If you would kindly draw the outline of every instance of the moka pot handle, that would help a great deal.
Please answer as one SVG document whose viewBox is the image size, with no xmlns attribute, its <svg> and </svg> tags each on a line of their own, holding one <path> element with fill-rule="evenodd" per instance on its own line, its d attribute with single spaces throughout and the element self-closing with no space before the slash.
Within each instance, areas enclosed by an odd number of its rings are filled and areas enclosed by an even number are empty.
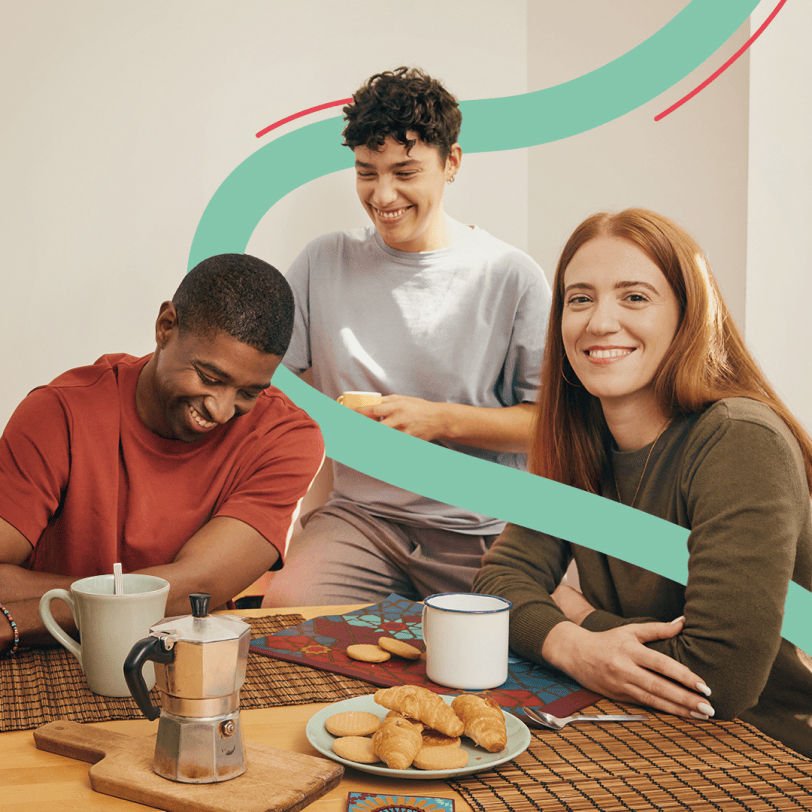
<svg viewBox="0 0 812 812">
<path fill-rule="evenodd" d="M 156 719 L 160 714 L 160 708 L 151 704 L 148 691 L 142 673 L 144 664 L 149 661 L 166 665 L 174 661 L 174 637 L 148 636 L 136 642 L 125 660 L 123 668 L 125 679 L 128 687 L 140 710 L 150 720 Z"/>
</svg>

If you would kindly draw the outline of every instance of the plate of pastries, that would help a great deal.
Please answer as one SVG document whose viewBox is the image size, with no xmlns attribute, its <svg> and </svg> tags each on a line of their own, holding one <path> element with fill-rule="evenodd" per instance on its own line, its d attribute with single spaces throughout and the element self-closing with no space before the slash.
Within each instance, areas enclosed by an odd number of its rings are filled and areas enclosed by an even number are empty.
<svg viewBox="0 0 812 812">
<path fill-rule="evenodd" d="M 435 779 L 464 775 L 488 769 L 513 759 L 528 747 L 532 736 L 526 725 L 516 717 L 505 712 L 490 697 L 468 693 L 457 696 L 439 695 L 423 687 L 406 685 L 380 689 L 373 694 L 340 701 L 317 712 L 308 722 L 306 729 L 307 740 L 322 754 L 349 767 L 374 774 L 411 779 Z"/>
</svg>

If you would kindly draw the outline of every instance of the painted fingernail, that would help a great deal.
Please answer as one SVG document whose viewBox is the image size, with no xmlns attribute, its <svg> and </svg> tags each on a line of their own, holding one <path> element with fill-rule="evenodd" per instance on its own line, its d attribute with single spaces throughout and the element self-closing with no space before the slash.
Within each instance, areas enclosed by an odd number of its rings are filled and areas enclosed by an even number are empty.
<svg viewBox="0 0 812 812">
<path fill-rule="evenodd" d="M 685 616 L 684 615 L 676 618 L 669 623 L 674 624 L 685 620 Z"/>
<path fill-rule="evenodd" d="M 707 703 L 702 702 L 697 705 L 697 709 L 704 714 L 710 717 L 715 715 L 715 710 Z"/>
<path fill-rule="evenodd" d="M 705 684 L 699 681 L 696 685 L 697 690 L 704 694 L 705 696 L 710 697 L 711 695 L 711 689 Z"/>
<path fill-rule="evenodd" d="M 690 716 L 700 720 L 707 720 L 710 718 L 706 715 L 705 715 L 692 711 L 691 710 L 690 715 Z"/>
</svg>

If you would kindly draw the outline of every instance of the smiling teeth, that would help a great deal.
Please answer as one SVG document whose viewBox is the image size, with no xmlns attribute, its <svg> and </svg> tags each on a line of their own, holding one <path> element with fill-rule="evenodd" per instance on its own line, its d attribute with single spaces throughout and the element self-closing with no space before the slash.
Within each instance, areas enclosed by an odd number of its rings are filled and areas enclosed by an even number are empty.
<svg viewBox="0 0 812 812">
<path fill-rule="evenodd" d="M 217 424 L 213 422 L 205 421 L 195 409 L 194 407 L 190 406 L 189 409 L 194 421 L 201 427 L 207 429 L 214 428 Z"/>
<path fill-rule="evenodd" d="M 394 211 L 388 211 L 376 210 L 379 217 L 383 219 L 394 219 L 403 214 L 409 207 L 405 207 Z"/>
<path fill-rule="evenodd" d="M 602 359 L 622 357 L 630 354 L 634 350 L 628 349 L 619 348 L 615 349 L 593 349 L 588 351 L 588 353 L 591 358 Z"/>
</svg>

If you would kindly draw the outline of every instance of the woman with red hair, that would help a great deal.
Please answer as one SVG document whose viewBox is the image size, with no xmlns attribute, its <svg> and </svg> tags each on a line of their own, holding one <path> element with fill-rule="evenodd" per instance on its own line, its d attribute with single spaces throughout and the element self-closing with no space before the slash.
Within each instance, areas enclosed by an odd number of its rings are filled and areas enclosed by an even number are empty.
<svg viewBox="0 0 812 812">
<path fill-rule="evenodd" d="M 563 670 L 591 691 L 695 719 L 739 717 L 808 756 L 812 756 L 812 661 L 780 635 L 789 580 L 812 587 L 812 441 L 763 377 L 735 327 L 699 246 L 684 230 L 666 218 L 641 208 L 590 216 L 571 235 L 558 264 L 543 364 L 531 472 L 637 508 L 688 529 L 689 575 L 685 586 L 588 548 L 510 524 L 485 557 L 473 588 L 512 600 L 511 647 L 521 655 Z M 577 564 L 582 593 L 560 583 L 573 558 Z"/>
</svg>

